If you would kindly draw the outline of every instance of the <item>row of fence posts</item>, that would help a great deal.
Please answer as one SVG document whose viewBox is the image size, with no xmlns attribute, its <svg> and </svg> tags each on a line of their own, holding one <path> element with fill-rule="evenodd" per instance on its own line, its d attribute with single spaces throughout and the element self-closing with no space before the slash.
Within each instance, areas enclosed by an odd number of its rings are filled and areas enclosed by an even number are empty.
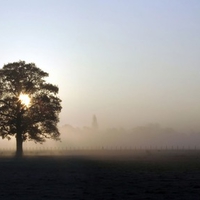
<svg viewBox="0 0 200 200">
<path fill-rule="evenodd" d="M 134 151 L 143 150 L 159 150 L 157 151 L 166 150 L 199 150 L 200 148 L 196 146 L 186 146 L 188 147 L 182 146 L 168 146 L 162 147 L 164 146 L 159 147 L 155 147 L 151 146 L 147 147 L 142 146 L 128 147 L 119 146 L 113 147 L 102 146 L 100 147 L 42 147 L 38 148 L 34 147 L 28 147 L 24 148 L 24 151 L 75 151 L 88 150 L 92 151 L 107 150 L 113 150 L 111 151 L 120 150 L 136 150 Z M 13 148 L 0 148 L 0 151 L 14 151 L 17 149 Z"/>
</svg>

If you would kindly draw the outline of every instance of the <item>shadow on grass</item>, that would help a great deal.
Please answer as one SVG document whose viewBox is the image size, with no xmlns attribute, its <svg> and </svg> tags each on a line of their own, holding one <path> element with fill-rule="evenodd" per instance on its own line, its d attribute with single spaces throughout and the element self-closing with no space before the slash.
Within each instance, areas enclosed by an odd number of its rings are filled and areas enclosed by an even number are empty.
<svg viewBox="0 0 200 200">
<path fill-rule="evenodd" d="M 197 154 L 187 155 L 189 154 L 179 154 L 169 155 L 163 152 L 163 156 L 143 153 L 135 155 L 103 154 L 85 154 L 77 153 L 76 155 L 54 156 L 45 155 L 39 156 L 25 156 L 21 159 L 15 159 L 11 156 L 6 156 L 0 157 L 0 185 L 3 185 L 0 190 L 0 199 L 88 199 L 152 199 L 198 199 L 200 194 L 200 162 Z"/>
</svg>

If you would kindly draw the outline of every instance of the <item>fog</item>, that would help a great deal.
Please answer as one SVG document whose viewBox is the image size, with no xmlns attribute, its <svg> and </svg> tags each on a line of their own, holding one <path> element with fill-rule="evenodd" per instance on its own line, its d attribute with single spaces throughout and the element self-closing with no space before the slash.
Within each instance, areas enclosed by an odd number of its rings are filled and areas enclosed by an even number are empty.
<svg viewBox="0 0 200 200">
<path fill-rule="evenodd" d="M 71 125 L 66 124 L 60 128 L 61 137 L 61 141 L 56 141 L 48 140 L 42 144 L 35 144 L 34 142 L 28 141 L 24 142 L 24 149 L 30 149 L 30 148 L 39 150 L 42 149 L 80 149 L 84 150 L 85 149 L 135 149 L 193 149 L 200 148 L 200 132 L 191 131 L 186 133 L 187 132 L 181 132 L 169 127 L 164 127 L 158 124 L 149 124 L 142 126 L 138 126 L 131 129 L 119 128 L 113 128 L 103 129 L 92 126 L 78 127 L 74 127 Z M 9 141 L 5 140 L 0 140 L 1 149 L 15 149 L 15 138 L 13 138 Z"/>
<path fill-rule="evenodd" d="M 105 130 L 96 130 L 92 128 L 87 127 L 79 128 L 75 128 L 69 125 L 66 125 L 61 128 L 62 138 L 62 145 L 66 145 L 66 147 L 71 148 L 87 148 L 96 149 L 106 148 L 111 149 L 130 148 L 134 149 L 145 148 L 157 148 L 161 149 L 166 148 L 196 148 L 200 146 L 199 144 L 200 134 L 196 132 L 184 133 L 179 132 L 172 128 L 167 127 L 163 127 L 158 124 L 150 124 L 143 126 L 139 126 L 131 129 L 117 128 L 112 128 Z"/>
</svg>

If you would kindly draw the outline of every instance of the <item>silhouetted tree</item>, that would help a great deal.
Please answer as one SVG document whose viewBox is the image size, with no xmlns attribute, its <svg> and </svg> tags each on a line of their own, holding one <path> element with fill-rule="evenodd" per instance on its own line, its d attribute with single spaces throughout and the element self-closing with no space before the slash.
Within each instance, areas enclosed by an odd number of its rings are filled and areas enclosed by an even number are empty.
<svg viewBox="0 0 200 200">
<path fill-rule="evenodd" d="M 0 72 L 0 135 L 4 140 L 4 138 L 11 139 L 12 135 L 16 137 L 16 156 L 22 157 L 23 153 L 23 142 L 27 140 L 32 140 L 40 143 L 44 142 L 46 138 L 51 138 L 59 141 L 60 134 L 57 128 L 57 124 L 59 120 L 58 116 L 62 108 L 61 105 L 61 100 L 57 96 L 58 91 L 58 87 L 54 85 L 48 83 L 43 79 L 49 75 L 40 69 L 33 63 L 28 64 L 23 61 L 11 63 L 4 65 Z"/>
</svg>

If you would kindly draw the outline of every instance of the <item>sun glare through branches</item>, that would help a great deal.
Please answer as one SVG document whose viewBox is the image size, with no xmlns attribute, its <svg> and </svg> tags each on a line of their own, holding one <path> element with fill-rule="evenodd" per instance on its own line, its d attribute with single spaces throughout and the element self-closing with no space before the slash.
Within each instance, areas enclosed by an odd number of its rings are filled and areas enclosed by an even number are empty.
<svg viewBox="0 0 200 200">
<path fill-rule="evenodd" d="M 26 105 L 24 106 L 29 107 L 30 103 L 30 97 L 26 94 L 21 93 L 19 97 L 19 99 L 23 105 Z"/>
</svg>

